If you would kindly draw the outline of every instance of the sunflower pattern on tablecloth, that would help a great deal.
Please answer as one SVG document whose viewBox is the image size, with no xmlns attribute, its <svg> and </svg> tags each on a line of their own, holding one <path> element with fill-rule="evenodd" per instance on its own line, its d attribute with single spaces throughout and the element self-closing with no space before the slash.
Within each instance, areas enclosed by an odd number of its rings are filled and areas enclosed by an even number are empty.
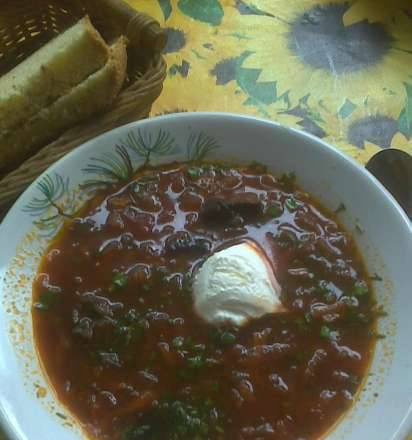
<svg viewBox="0 0 412 440">
<path fill-rule="evenodd" d="M 412 1 L 406 0 L 127 0 L 133 7 L 155 17 L 167 31 L 169 39 L 165 52 L 168 65 L 168 74 L 163 93 L 152 109 L 152 115 L 189 111 L 220 111 L 247 114 L 271 119 L 286 125 L 299 128 L 324 139 L 363 163 L 382 148 L 396 147 L 412 154 Z"/>
<path fill-rule="evenodd" d="M 152 115 L 186 111 L 220 111 L 248 114 L 274 120 L 286 125 L 302 129 L 328 141 L 363 163 L 381 148 L 397 147 L 412 154 L 412 3 L 400 0 L 128 0 L 132 6 L 155 17 L 166 30 L 169 38 L 165 53 L 168 64 L 168 75 L 162 95 L 153 108 Z"/>
</svg>

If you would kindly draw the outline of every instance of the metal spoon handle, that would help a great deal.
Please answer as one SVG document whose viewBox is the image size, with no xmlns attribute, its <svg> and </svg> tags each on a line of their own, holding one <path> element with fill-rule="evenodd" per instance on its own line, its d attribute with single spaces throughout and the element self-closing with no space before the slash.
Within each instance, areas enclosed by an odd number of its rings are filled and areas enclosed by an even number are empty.
<svg viewBox="0 0 412 440">
<path fill-rule="evenodd" d="M 412 156 L 402 150 L 392 149 L 383 150 L 373 156 L 366 165 L 366 169 L 372 173 L 388 190 L 394 197 L 405 211 L 412 222 Z"/>
</svg>

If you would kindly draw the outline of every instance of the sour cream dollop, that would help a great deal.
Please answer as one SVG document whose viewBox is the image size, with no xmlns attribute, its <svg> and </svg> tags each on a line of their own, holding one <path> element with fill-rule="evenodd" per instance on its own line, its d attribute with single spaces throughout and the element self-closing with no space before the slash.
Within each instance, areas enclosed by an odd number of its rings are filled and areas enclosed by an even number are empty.
<svg viewBox="0 0 412 440">
<path fill-rule="evenodd" d="M 195 275 L 193 286 L 194 304 L 195 310 L 200 317 L 209 323 L 216 325 L 223 323 L 229 323 L 239 327 L 252 319 L 259 318 L 267 314 L 286 312 L 285 308 L 280 300 L 281 288 L 276 278 L 271 265 L 264 251 L 257 245 L 252 242 L 245 241 L 228 247 L 213 254 L 206 260 Z"/>
</svg>

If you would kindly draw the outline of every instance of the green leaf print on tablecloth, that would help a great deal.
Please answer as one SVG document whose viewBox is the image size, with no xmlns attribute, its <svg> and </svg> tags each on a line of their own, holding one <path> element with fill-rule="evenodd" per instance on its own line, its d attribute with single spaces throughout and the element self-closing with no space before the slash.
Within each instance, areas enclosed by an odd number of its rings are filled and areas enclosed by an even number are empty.
<svg viewBox="0 0 412 440">
<path fill-rule="evenodd" d="M 412 74 L 409 67 L 412 62 L 412 7 L 403 0 L 335 0 L 331 1 L 315 0 L 160 0 L 126 0 L 135 8 L 155 17 L 167 31 L 169 42 L 164 52 L 169 69 L 162 94 L 152 107 L 152 115 L 168 114 L 178 111 L 224 111 L 266 118 L 290 127 L 302 129 L 325 140 L 363 164 L 383 148 L 393 147 L 412 153 Z"/>
<path fill-rule="evenodd" d="M 399 120 L 399 130 L 402 134 L 408 138 L 412 138 L 412 84 L 405 83 L 406 93 L 407 97 L 406 98 L 406 102 L 405 107 L 401 113 Z"/>
<path fill-rule="evenodd" d="M 247 69 L 239 66 L 236 70 L 236 80 L 241 88 L 249 97 L 245 104 L 248 105 L 257 105 L 261 103 L 267 105 L 272 104 L 277 100 L 276 83 L 272 81 L 268 82 L 259 82 L 258 79 L 262 71 L 259 69 Z"/>
<path fill-rule="evenodd" d="M 169 0 L 158 0 L 160 6 L 163 12 L 164 18 L 166 20 L 169 18 L 172 12 L 172 8 L 171 1 Z"/>
<path fill-rule="evenodd" d="M 208 23 L 215 26 L 220 25 L 224 14 L 223 8 L 218 0 L 209 0 L 205 1 L 193 0 L 179 0 L 178 6 L 182 13 L 194 19 L 199 21 Z"/>
</svg>

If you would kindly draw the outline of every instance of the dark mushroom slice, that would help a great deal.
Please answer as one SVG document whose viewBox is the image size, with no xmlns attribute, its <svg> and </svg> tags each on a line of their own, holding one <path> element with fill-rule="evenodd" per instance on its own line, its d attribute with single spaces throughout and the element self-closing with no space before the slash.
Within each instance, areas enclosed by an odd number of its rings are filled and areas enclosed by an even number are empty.
<svg viewBox="0 0 412 440">
<path fill-rule="evenodd" d="M 236 193 L 229 196 L 221 195 L 207 199 L 203 205 L 200 213 L 204 221 L 210 224 L 226 225 L 234 221 L 239 216 L 246 220 L 252 220 L 257 217 L 263 212 L 263 205 L 256 193 L 248 192 L 243 192 L 241 193 Z"/>
</svg>

